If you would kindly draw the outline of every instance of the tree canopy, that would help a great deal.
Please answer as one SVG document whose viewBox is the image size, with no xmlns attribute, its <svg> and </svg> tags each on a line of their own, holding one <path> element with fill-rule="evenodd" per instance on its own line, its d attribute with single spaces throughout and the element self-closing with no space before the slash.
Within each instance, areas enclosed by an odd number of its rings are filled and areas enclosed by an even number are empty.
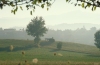
<svg viewBox="0 0 100 65">
<path fill-rule="evenodd" d="M 44 33 L 46 33 L 47 29 L 44 25 L 45 25 L 45 22 L 43 18 L 41 17 L 36 17 L 31 20 L 31 21 L 27 26 L 26 33 L 27 31 L 28 35 L 30 35 L 34 37 L 34 43 L 37 45 L 39 45 L 40 39 L 41 41 L 40 37 L 44 36 Z"/>
<path fill-rule="evenodd" d="M 23 10 L 22 5 L 24 5 L 25 3 L 27 10 L 32 9 L 34 9 L 30 11 L 31 16 L 32 14 L 32 13 L 36 8 L 36 6 L 43 8 L 46 6 L 48 11 L 49 9 L 49 7 L 57 0 L 0 0 L 0 7 L 2 10 L 5 6 L 9 6 L 13 8 L 11 11 L 11 13 L 14 13 L 14 15 L 17 11 L 19 7 L 22 11 Z M 78 5 L 79 6 L 83 6 L 81 7 L 86 9 L 88 7 L 92 7 L 92 11 L 96 10 L 96 7 L 100 7 L 100 1 L 98 0 L 74 0 L 76 1 L 70 0 L 65 0 L 65 2 L 73 4 L 76 6 Z"/>
</svg>

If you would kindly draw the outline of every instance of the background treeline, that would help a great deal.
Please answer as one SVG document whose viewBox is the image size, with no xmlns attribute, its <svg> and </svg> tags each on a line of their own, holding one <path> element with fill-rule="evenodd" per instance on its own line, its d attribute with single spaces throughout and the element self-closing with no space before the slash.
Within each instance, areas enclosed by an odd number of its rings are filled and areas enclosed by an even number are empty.
<svg viewBox="0 0 100 65">
<path fill-rule="evenodd" d="M 81 28 L 79 28 L 75 30 L 72 30 L 68 29 L 61 31 L 63 30 L 54 30 L 48 29 L 47 34 L 43 35 L 45 36 L 41 38 L 44 40 L 46 38 L 52 38 L 52 37 L 57 41 L 73 42 L 85 44 L 92 45 L 94 45 L 94 34 L 97 30 L 96 27 L 89 28 L 91 29 L 89 30 L 85 29 L 85 27 Z M 0 32 L 0 39 L 19 39 L 32 40 L 35 39 L 31 36 L 27 35 L 26 31 L 23 29 L 18 30 L 14 29 L 2 29 L 1 27 Z"/>
</svg>

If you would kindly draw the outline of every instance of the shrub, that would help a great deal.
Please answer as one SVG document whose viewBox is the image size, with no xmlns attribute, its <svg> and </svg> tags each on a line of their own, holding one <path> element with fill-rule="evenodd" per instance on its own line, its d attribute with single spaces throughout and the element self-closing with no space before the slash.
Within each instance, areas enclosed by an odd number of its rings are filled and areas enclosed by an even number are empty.
<svg viewBox="0 0 100 65">
<path fill-rule="evenodd" d="M 55 43 L 55 39 L 51 38 L 50 37 L 49 42 L 53 43 L 54 41 Z"/>
<path fill-rule="evenodd" d="M 57 45 L 57 49 L 61 50 L 62 46 L 62 42 L 58 42 Z"/>
</svg>

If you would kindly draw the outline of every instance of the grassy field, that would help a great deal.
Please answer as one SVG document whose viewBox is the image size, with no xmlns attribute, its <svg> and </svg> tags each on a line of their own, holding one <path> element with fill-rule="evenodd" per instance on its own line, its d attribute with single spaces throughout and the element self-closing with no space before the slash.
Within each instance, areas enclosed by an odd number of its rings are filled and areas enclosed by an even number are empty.
<svg viewBox="0 0 100 65">
<path fill-rule="evenodd" d="M 99 49 L 98 49 L 94 46 L 84 45 L 76 43 L 67 42 L 63 42 L 63 46 L 61 51 L 60 49 L 60 51 L 56 49 L 57 42 L 50 44 L 49 44 L 46 42 L 42 41 L 41 43 L 41 47 L 39 48 L 35 48 L 33 45 L 33 41 L 31 40 L 0 40 L 0 65 L 19 65 L 17 64 L 21 62 L 22 64 L 23 65 L 29 65 L 27 64 L 32 65 L 70 65 L 68 64 L 73 65 L 100 65 L 100 53 Z M 36 58 L 38 59 L 38 63 L 37 64 L 33 64 L 32 61 L 35 57 Z M 12 52 L 9 50 L 9 46 L 12 45 L 14 46 L 14 48 Z M 23 55 L 22 56 L 22 51 L 25 51 L 25 54 Z M 29 62 L 25 63 L 25 60 Z M 56 53 L 56 55 L 53 54 Z"/>
</svg>

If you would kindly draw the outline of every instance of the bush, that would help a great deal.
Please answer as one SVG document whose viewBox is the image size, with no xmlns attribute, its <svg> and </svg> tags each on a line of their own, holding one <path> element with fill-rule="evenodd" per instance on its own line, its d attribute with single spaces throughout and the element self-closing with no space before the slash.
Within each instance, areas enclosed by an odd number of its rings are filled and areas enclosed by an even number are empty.
<svg viewBox="0 0 100 65">
<path fill-rule="evenodd" d="M 49 38 L 49 42 L 53 43 L 54 41 L 55 43 L 55 39 L 51 38 L 50 40 Z"/>
<path fill-rule="evenodd" d="M 100 49 L 100 30 L 99 30 L 94 34 L 95 42 L 94 44 L 96 45 L 96 47 Z"/>
<path fill-rule="evenodd" d="M 62 42 L 58 42 L 60 43 L 57 43 L 57 49 L 61 50 L 62 46 Z"/>
</svg>

